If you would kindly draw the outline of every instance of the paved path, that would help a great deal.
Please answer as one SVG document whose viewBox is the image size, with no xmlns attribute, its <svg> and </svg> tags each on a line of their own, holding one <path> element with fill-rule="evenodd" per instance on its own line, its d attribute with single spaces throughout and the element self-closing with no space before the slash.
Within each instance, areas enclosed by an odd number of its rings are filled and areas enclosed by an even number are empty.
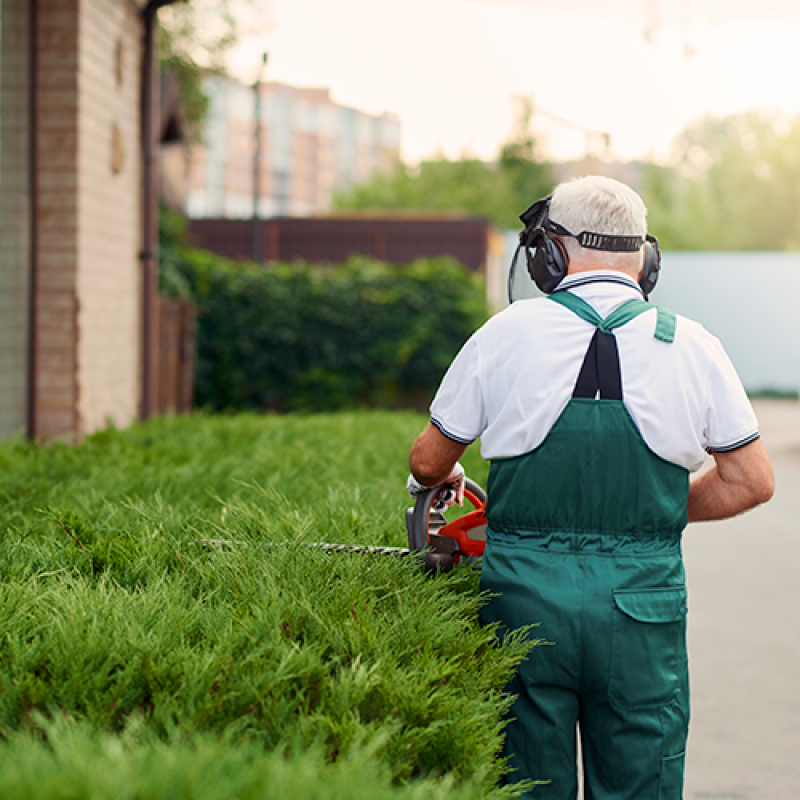
<svg viewBox="0 0 800 800">
<path fill-rule="evenodd" d="M 776 471 L 777 489 L 772 502 L 750 513 L 725 522 L 694 524 L 686 531 L 684 545 L 689 591 L 689 641 L 693 704 L 686 777 L 685 800 L 800 800 L 800 405 L 796 402 L 760 401 L 755 404 L 763 437 Z"/>
</svg>

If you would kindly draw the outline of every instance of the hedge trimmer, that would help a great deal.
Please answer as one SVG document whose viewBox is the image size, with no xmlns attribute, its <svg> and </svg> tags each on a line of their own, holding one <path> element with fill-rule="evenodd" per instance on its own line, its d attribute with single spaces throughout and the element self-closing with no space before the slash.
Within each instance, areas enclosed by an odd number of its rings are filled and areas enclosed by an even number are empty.
<svg viewBox="0 0 800 800">
<path fill-rule="evenodd" d="M 450 521 L 445 518 L 446 503 L 442 502 L 443 495 L 453 491 L 445 486 L 435 487 L 416 496 L 414 507 L 406 510 L 406 522 L 410 552 L 422 552 L 424 569 L 448 571 L 463 558 L 472 564 L 483 555 L 486 542 L 486 529 L 487 521 L 485 511 L 486 495 L 483 489 L 471 479 L 464 478 L 464 496 L 475 509 Z"/>
<path fill-rule="evenodd" d="M 480 486 L 469 478 L 465 478 L 464 495 L 473 507 L 473 510 L 448 522 L 444 515 L 447 505 L 444 501 L 446 494 L 453 491 L 447 486 L 438 486 L 417 495 L 414 506 L 406 510 L 406 523 L 409 548 L 316 543 L 312 545 L 327 552 L 406 556 L 420 553 L 423 566 L 427 571 L 448 571 L 462 559 L 474 564 L 483 555 L 486 541 L 486 519 L 485 510 L 486 494 Z"/>
<path fill-rule="evenodd" d="M 420 554 L 423 567 L 426 571 L 449 571 L 463 559 L 467 563 L 475 565 L 484 553 L 486 538 L 485 492 L 480 486 L 469 478 L 464 479 L 464 496 L 473 507 L 472 511 L 448 521 L 444 514 L 448 506 L 448 494 L 453 490 L 445 485 L 432 488 L 417 495 L 414 506 L 406 510 L 406 524 L 408 536 L 408 548 L 323 543 L 315 542 L 311 546 L 329 553 L 356 553 L 383 556 L 405 556 Z M 200 543 L 205 546 L 229 546 L 236 543 L 230 540 L 204 539 Z"/>
</svg>

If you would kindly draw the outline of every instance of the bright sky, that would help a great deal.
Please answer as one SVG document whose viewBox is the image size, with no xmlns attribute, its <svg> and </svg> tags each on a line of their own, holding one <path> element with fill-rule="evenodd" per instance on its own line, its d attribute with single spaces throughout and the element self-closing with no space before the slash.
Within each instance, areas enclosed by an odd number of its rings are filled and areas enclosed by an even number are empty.
<svg viewBox="0 0 800 800">
<path fill-rule="evenodd" d="M 269 33 L 243 41 L 230 64 L 235 75 L 252 83 L 264 49 L 270 53 L 265 78 L 296 85 L 329 87 L 335 101 L 371 112 L 392 111 L 403 120 L 403 156 L 411 162 L 440 151 L 451 158 L 466 153 L 492 159 L 512 127 L 514 95 L 532 95 L 539 111 L 533 126 L 552 158 L 567 159 L 582 155 L 587 140 L 581 129 L 610 132 L 616 158 L 667 157 L 672 137 L 690 120 L 707 112 L 720 115 L 752 108 L 800 113 L 800 2 L 793 0 L 370 0 L 258 0 L 270 6 L 273 26 Z"/>
</svg>

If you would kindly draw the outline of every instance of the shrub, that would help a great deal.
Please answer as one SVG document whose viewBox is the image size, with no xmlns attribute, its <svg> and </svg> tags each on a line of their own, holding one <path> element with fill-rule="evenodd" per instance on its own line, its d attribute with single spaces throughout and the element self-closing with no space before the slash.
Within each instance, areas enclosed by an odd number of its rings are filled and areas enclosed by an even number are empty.
<svg viewBox="0 0 800 800">
<path fill-rule="evenodd" d="M 489 791 L 480 784 L 455 782 L 451 777 L 416 781 L 403 786 L 394 785 L 372 746 L 363 747 L 331 763 L 316 750 L 293 754 L 265 750 L 255 742 L 231 742 L 228 738 L 199 734 L 188 740 L 175 736 L 168 742 L 151 737 L 137 719 L 118 737 L 103 733 L 83 723 L 38 719 L 35 730 L 13 735 L 5 746 L 0 745 L 0 797 L 18 800 L 213 800 L 284 800 L 291 797 L 306 800 L 478 800 L 510 798 L 515 795 L 510 789 Z"/>
<path fill-rule="evenodd" d="M 531 643 L 510 637 L 500 645 L 476 620 L 480 601 L 476 574 L 467 568 L 427 579 L 411 560 L 326 554 L 309 546 L 317 540 L 403 545 L 405 454 L 426 419 L 413 413 L 361 412 L 302 417 L 290 415 L 163 418 L 119 432 L 109 428 L 73 448 L 11 441 L 0 446 L 0 796 L 40 798 L 272 797 L 391 798 L 478 798 L 490 793 L 504 766 L 498 759 L 502 716 L 509 704 L 503 686 Z M 470 474 L 484 482 L 486 468 L 472 447 L 463 460 Z M 232 545 L 201 546 L 208 539 L 225 539 Z M 366 755 L 376 763 L 373 771 L 362 769 Z"/>
<path fill-rule="evenodd" d="M 196 400 L 199 405 L 215 409 L 299 410 L 314 411 L 359 407 L 425 407 L 457 350 L 487 316 L 482 280 L 449 258 L 421 260 L 400 268 L 355 255 L 344 265 L 317 266 L 301 262 L 264 267 L 228 261 L 207 252 L 182 248 L 181 269 L 191 285 L 198 308 L 198 324 Z M 174 274 L 175 249 L 169 251 L 170 275 Z"/>
</svg>

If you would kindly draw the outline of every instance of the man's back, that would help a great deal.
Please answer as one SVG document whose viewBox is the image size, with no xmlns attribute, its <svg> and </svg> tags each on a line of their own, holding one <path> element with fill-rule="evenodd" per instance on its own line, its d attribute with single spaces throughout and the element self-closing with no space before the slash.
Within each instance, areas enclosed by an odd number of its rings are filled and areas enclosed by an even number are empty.
<svg viewBox="0 0 800 800">
<path fill-rule="evenodd" d="M 454 362 L 430 410 L 435 425 L 465 441 L 481 436 L 482 456 L 488 460 L 516 456 L 534 449 L 540 444 L 568 402 L 595 327 L 548 299 L 519 301 L 494 317 L 470 340 Z M 625 405 L 648 446 L 660 457 L 693 471 L 701 466 L 708 450 L 722 450 L 742 445 L 757 437 L 757 422 L 734 369 L 718 341 L 697 323 L 678 316 L 674 342 L 667 344 L 653 336 L 657 316 L 655 307 L 615 331 L 618 348 Z M 602 272 L 566 278 L 562 286 L 588 302 L 602 318 L 629 299 L 642 299 L 634 281 L 610 272 Z"/>
</svg>

